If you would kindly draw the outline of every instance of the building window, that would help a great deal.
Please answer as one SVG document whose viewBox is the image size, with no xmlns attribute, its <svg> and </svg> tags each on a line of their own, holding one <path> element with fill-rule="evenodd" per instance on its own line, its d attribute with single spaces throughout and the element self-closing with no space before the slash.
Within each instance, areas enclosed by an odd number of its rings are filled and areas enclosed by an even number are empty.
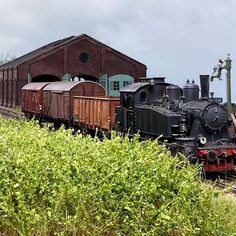
<svg viewBox="0 0 236 236">
<path fill-rule="evenodd" d="M 131 84 L 131 81 L 123 81 L 123 87 L 127 86 L 127 85 Z"/>
<path fill-rule="evenodd" d="M 120 85 L 119 81 L 111 81 L 111 84 L 110 89 L 115 91 L 119 91 L 120 89 Z"/>
<path fill-rule="evenodd" d="M 90 58 L 88 53 L 86 52 L 82 52 L 81 54 L 80 52 L 79 58 L 82 63 L 87 63 L 88 62 Z"/>
</svg>

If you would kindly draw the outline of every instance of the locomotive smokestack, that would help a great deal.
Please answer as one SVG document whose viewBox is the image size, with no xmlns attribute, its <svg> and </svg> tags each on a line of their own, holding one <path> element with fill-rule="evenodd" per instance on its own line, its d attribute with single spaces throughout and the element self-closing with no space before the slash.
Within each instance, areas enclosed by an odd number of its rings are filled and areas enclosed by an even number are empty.
<svg viewBox="0 0 236 236">
<path fill-rule="evenodd" d="M 201 91 L 201 99 L 205 99 L 209 98 L 209 77 L 211 76 L 207 75 L 200 75 L 200 79 Z"/>
</svg>

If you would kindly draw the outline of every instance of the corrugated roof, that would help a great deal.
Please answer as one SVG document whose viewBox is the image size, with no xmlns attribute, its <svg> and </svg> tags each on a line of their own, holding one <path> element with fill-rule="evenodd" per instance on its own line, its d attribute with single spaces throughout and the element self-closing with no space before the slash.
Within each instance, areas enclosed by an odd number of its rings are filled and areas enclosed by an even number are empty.
<svg viewBox="0 0 236 236">
<path fill-rule="evenodd" d="M 46 87 L 45 86 L 43 90 L 46 91 L 69 91 L 75 86 L 78 84 L 82 83 L 82 81 L 77 82 L 73 81 L 61 81 L 57 82 L 53 82 L 49 84 Z"/>
<path fill-rule="evenodd" d="M 72 36 L 59 40 L 52 42 L 37 49 L 22 56 L 15 59 L 14 60 L 2 65 L 0 65 L 0 69 L 5 69 L 17 67 L 17 66 L 26 62 L 41 55 L 49 52 L 63 45 L 73 41 L 77 40 L 81 38 L 86 38 L 92 42 L 93 42 L 107 48 L 108 49 L 118 55 L 129 60 L 130 61 L 132 61 L 142 65 L 146 67 L 147 66 L 138 61 L 114 49 L 108 46 L 89 36 L 85 34 L 81 34 L 83 35 L 76 36 Z"/>
<path fill-rule="evenodd" d="M 51 82 L 35 82 L 33 83 L 26 84 L 23 88 L 22 86 L 22 90 L 40 90 L 44 87 L 50 83 Z"/>
<path fill-rule="evenodd" d="M 77 81 L 79 82 L 71 81 L 60 81 L 56 82 L 52 82 L 43 88 L 44 91 L 63 91 L 67 92 L 69 91 L 76 86 L 80 86 L 80 85 L 88 83 L 88 84 L 95 83 L 93 84 L 97 84 L 97 86 L 99 86 L 104 89 L 103 86 L 98 83 L 91 81 Z"/>
</svg>

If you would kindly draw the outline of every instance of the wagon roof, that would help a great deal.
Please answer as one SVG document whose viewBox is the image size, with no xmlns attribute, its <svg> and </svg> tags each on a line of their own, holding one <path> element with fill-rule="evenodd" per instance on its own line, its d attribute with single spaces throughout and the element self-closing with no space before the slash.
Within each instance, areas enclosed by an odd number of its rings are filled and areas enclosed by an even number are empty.
<svg viewBox="0 0 236 236">
<path fill-rule="evenodd" d="M 45 87 L 42 89 L 45 91 L 63 91 L 67 92 L 71 90 L 76 86 L 78 85 L 78 86 L 83 84 L 86 83 L 93 83 L 98 85 L 102 87 L 101 85 L 95 82 L 91 81 L 77 81 L 79 82 L 71 81 L 61 81 L 59 82 L 53 82 L 49 84 Z"/>
<path fill-rule="evenodd" d="M 51 82 L 34 82 L 36 83 L 32 83 L 26 84 L 23 88 L 22 86 L 22 90 L 42 90 L 45 86 L 49 84 Z"/>
</svg>

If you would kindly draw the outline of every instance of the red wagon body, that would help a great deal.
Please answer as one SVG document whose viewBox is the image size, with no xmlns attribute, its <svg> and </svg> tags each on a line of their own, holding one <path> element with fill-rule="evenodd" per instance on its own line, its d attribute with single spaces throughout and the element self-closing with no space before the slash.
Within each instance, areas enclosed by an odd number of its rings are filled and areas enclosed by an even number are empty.
<svg viewBox="0 0 236 236">
<path fill-rule="evenodd" d="M 79 82 L 54 82 L 47 85 L 43 90 L 44 103 L 43 105 L 44 109 L 43 113 L 45 117 L 63 121 L 67 121 L 71 122 L 73 115 L 73 96 L 105 96 L 105 90 L 100 84 L 90 81 L 81 81 Z"/>
<path fill-rule="evenodd" d="M 35 116 L 39 117 L 40 116 L 43 114 L 43 88 L 50 83 L 48 82 L 40 83 L 30 83 L 26 85 L 22 88 L 22 110 L 26 116 L 30 118 L 31 117 Z"/>
</svg>

